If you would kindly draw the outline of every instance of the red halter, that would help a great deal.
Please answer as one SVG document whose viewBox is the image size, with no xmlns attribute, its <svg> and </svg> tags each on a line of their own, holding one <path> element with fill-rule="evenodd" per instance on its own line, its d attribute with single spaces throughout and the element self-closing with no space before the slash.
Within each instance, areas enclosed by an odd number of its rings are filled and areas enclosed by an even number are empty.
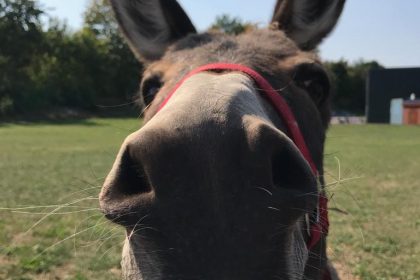
<svg viewBox="0 0 420 280">
<path fill-rule="evenodd" d="M 310 166 L 314 174 L 318 177 L 319 174 L 316 166 L 308 149 L 298 124 L 291 109 L 285 100 L 271 85 L 266 79 L 257 72 L 246 66 L 238 64 L 222 63 L 215 63 L 199 67 L 189 73 L 179 82 L 178 82 L 170 93 L 162 103 L 159 108 L 160 110 L 166 105 L 173 95 L 186 80 L 192 76 L 201 72 L 227 70 L 242 72 L 252 78 L 259 88 L 262 95 L 269 100 L 277 112 L 284 122 L 287 128 L 289 136 L 300 151 Z M 307 244 L 308 249 L 311 250 L 320 240 L 323 234 L 327 235 L 329 226 L 327 203 L 328 205 L 328 200 L 322 193 L 319 196 L 318 206 L 317 221 L 310 227 L 310 238 Z"/>
</svg>

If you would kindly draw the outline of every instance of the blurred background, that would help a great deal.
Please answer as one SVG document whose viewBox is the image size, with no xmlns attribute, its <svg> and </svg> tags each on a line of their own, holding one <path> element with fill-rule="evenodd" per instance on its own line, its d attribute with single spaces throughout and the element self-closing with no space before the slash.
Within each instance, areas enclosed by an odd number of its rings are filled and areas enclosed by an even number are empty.
<svg viewBox="0 0 420 280">
<path fill-rule="evenodd" d="M 123 41 L 106 0 L 89 1 L 85 0 L 64 1 L 54 0 L 25 1 L 0 0 L 1 31 L 0 56 L 0 117 L 11 117 L 59 117 L 67 114 L 71 116 L 102 115 L 133 113 L 132 106 L 123 106 L 106 111 L 107 106 L 113 106 L 132 102 L 139 82 L 141 65 L 136 61 Z M 389 111 L 389 99 L 396 98 L 408 99 L 411 94 L 419 92 L 420 88 L 412 83 L 418 81 L 419 70 L 414 68 L 420 66 L 420 19 L 416 16 L 420 3 L 415 2 L 395 4 L 392 0 L 381 1 L 380 7 L 371 1 L 354 0 L 348 3 L 344 14 L 334 34 L 322 44 L 319 50 L 320 55 L 326 62 L 336 86 L 333 104 L 334 115 L 345 116 L 365 116 L 369 111 L 367 99 L 379 91 L 383 94 L 387 86 L 378 89 L 376 84 L 368 90 L 366 86 L 370 71 L 388 68 L 401 68 L 392 75 L 400 75 L 393 83 L 409 84 L 403 90 L 393 89 L 393 93 L 386 93 L 386 111 Z M 266 27 L 275 0 L 263 1 L 255 8 L 253 4 L 239 1 L 209 1 L 205 3 L 189 0 L 181 1 L 199 30 L 219 29 L 229 33 L 244 33 L 249 27 Z M 404 80 L 408 74 L 413 77 Z M 390 121 L 379 118 L 380 122 Z"/>
<path fill-rule="evenodd" d="M 121 36 L 107 0 L 0 0 L 0 192 L 0 279 L 119 279 L 119 262 L 124 231 L 106 222 L 98 211 L 97 194 L 123 139 L 141 126 L 140 110 L 134 105 L 143 67 L 133 56 Z M 342 17 L 335 31 L 317 50 L 327 67 L 334 85 L 333 118 L 327 141 L 326 158 L 328 190 L 332 203 L 329 253 L 344 279 L 420 279 L 420 248 L 418 234 L 420 227 L 420 177 L 420 30 L 420 1 L 374 1 L 352 0 L 347 3 Z M 180 0 L 199 31 L 214 30 L 235 34 L 267 26 L 276 0 L 264 0 L 257 2 L 234 0 L 226 1 L 218 0 L 208 1 Z"/>
</svg>

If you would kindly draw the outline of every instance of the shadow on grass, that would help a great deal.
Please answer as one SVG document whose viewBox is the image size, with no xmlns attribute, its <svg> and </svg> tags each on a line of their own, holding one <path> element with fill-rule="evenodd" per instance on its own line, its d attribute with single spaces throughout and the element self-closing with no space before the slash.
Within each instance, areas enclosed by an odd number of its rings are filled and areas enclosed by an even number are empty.
<svg viewBox="0 0 420 280">
<path fill-rule="evenodd" d="M 31 115 L 14 117 L 6 118 L 0 118 L 0 128 L 9 126 L 14 125 L 29 126 L 52 125 L 67 125 L 92 126 L 105 126 L 106 124 L 99 122 L 98 119 L 118 119 L 139 118 L 138 112 L 134 111 L 123 111 L 121 112 L 115 112 L 111 113 L 107 112 L 106 114 L 101 113 L 93 114 L 82 114 L 75 116 L 47 116 Z"/>
<path fill-rule="evenodd" d="M 0 127 L 6 127 L 14 125 L 27 126 L 53 125 L 69 125 L 90 126 L 102 126 L 106 125 L 91 119 L 66 119 L 64 120 L 12 120 L 6 121 L 0 120 Z"/>
</svg>

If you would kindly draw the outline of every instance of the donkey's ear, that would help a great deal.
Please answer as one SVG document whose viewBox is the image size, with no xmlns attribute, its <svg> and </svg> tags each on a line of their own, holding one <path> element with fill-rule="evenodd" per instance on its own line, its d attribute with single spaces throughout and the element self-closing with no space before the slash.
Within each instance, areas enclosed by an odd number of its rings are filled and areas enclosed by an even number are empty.
<svg viewBox="0 0 420 280">
<path fill-rule="evenodd" d="M 169 45 L 175 41 L 184 37 L 190 33 L 197 33 L 191 21 L 176 0 L 110 0 L 118 22 L 131 48 L 138 58 L 142 60 L 151 61 L 159 59 L 164 53 Z"/>
<path fill-rule="evenodd" d="M 312 50 L 330 33 L 335 26 L 340 16 L 346 0 L 278 0 L 275 9 L 273 19 L 273 23 L 277 23 L 279 28 L 284 31 L 290 38 L 294 40 L 301 49 L 306 50 Z"/>
</svg>

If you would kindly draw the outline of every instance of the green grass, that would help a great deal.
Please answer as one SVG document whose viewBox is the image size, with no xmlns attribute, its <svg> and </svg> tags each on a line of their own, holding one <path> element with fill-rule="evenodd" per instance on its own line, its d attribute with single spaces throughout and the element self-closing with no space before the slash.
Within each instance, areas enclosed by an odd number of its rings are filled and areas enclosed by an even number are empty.
<svg viewBox="0 0 420 280">
<path fill-rule="evenodd" d="M 340 173 L 342 179 L 350 180 L 330 187 L 330 193 L 334 196 L 330 207 L 336 207 L 350 213 L 346 215 L 331 212 L 332 221 L 330 239 L 330 255 L 347 270 L 363 279 L 420 279 L 420 245 L 419 240 L 420 220 L 420 127 L 404 127 L 372 125 L 365 126 L 333 126 L 328 138 L 326 162 L 329 175 L 329 182 L 335 181 Z"/>
<path fill-rule="evenodd" d="M 106 222 L 98 210 L 97 196 L 104 177 L 111 167 L 119 147 L 126 136 L 140 127 L 140 120 L 107 120 L 93 119 L 93 120 L 53 124 L 30 124 L 22 125 L 8 124 L 0 126 L 0 189 L 1 193 L 0 208 L 13 208 L 42 205 L 59 205 L 74 202 L 76 203 L 58 209 L 36 226 L 36 222 L 46 215 L 40 214 L 17 213 L 0 209 L 0 279 L 61 279 L 119 279 L 118 273 L 121 248 L 125 231 Z M 20 212 L 41 213 L 48 213 L 56 208 L 42 208 L 21 209 Z M 63 212 L 76 212 L 70 214 Z"/>
<path fill-rule="evenodd" d="M 55 124 L 0 124 L 0 189 L 1 193 L 0 212 L 0 279 L 119 279 L 119 266 L 121 247 L 124 236 L 123 230 L 105 221 L 98 209 L 97 195 L 103 180 L 110 168 L 121 143 L 125 137 L 140 126 L 140 121 L 131 119 L 93 120 Z M 414 127 L 369 126 L 334 126 L 329 133 L 326 154 L 327 177 L 329 183 L 341 181 L 328 187 L 333 198 L 330 206 L 346 211 L 348 215 L 331 212 L 330 254 L 341 270 L 364 279 L 420 279 L 420 246 L 419 242 L 420 214 L 420 128 Z M 38 220 L 56 208 L 36 208 L 19 210 L 26 213 L 17 213 L 3 209 L 42 205 L 61 205 L 72 202 L 76 203 L 58 209 L 38 224 Z M 70 215 L 63 212 L 75 212 Z"/>
</svg>

